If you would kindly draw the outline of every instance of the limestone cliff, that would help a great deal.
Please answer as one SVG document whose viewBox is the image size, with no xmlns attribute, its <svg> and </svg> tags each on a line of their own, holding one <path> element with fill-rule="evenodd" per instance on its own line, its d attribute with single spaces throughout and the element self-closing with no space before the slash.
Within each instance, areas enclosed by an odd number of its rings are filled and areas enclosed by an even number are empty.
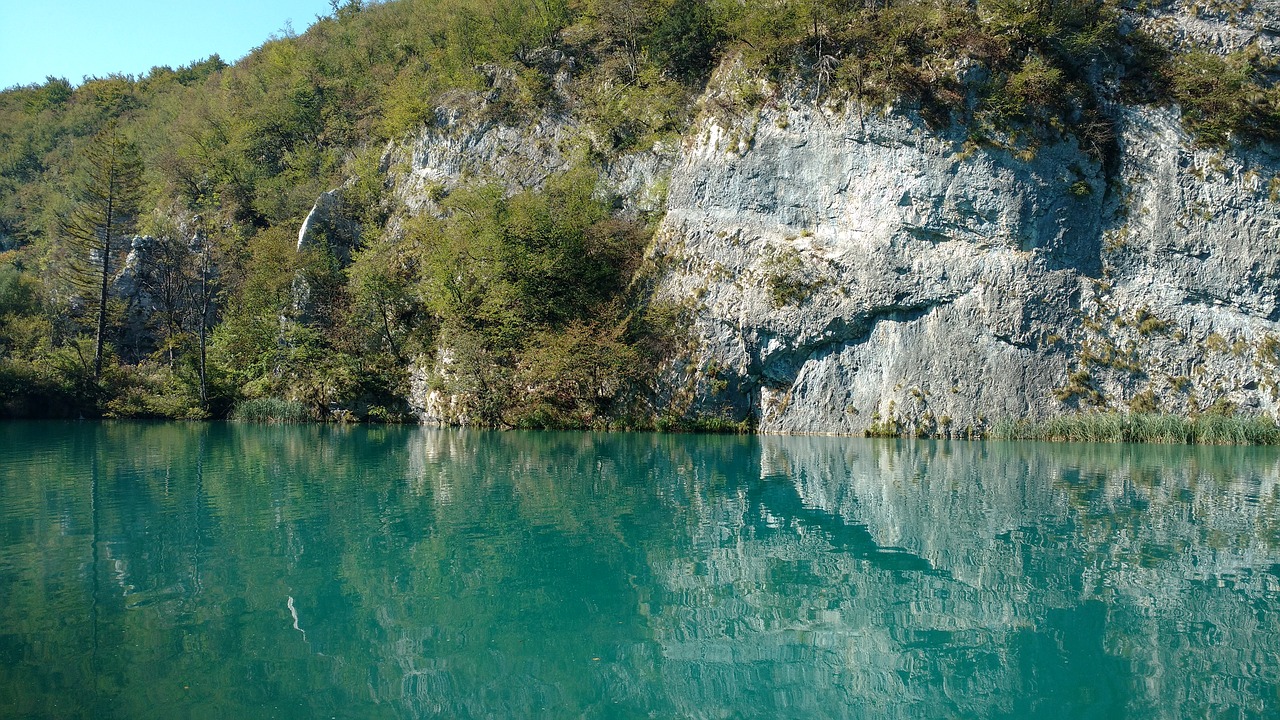
<svg viewBox="0 0 1280 720">
<path fill-rule="evenodd" d="M 783 100 L 748 117 L 706 118 L 696 129 L 672 178 L 667 215 L 653 251 L 668 269 L 659 293 L 694 302 L 699 349 L 690 365 L 691 407 L 709 412 L 750 410 L 766 432 L 858 432 L 872 428 L 952 433 L 999 416 L 1042 417 L 1083 406 L 1126 407 L 1137 401 L 1188 413 L 1222 400 L 1267 413 L 1275 412 L 1276 254 L 1277 205 L 1271 196 L 1278 158 L 1266 150 L 1226 154 L 1195 148 L 1172 109 L 1127 109 L 1121 114 L 1118 167 L 1109 178 L 1101 163 L 1070 142 L 1042 148 L 1030 160 L 1003 149 L 966 148 L 961 130 L 933 132 L 906 112 L 868 118 Z"/>
<path fill-rule="evenodd" d="M 752 417 L 763 432 L 967 435 L 1001 417 L 1040 418 L 1092 407 L 1194 413 L 1216 405 L 1275 416 L 1280 408 L 1280 329 L 1278 245 L 1280 241 L 1280 153 L 1257 145 L 1223 151 L 1200 146 L 1183 130 L 1178 107 L 1116 106 L 1107 109 L 1115 124 L 1116 144 L 1101 158 L 1068 138 L 1034 148 L 972 143 L 964 126 L 930 127 L 909 107 L 871 109 L 816 100 L 807 90 L 752 81 L 730 60 L 723 64 L 699 101 L 699 114 L 678 148 L 662 146 L 604 162 L 602 175 L 633 212 L 665 212 L 647 256 L 658 274 L 653 299 L 686 307 L 691 318 L 689 350 L 666 367 L 658 405 L 674 415 Z M 410 142 L 389 150 L 397 194 L 409 213 L 432 211 L 432 195 L 471 179 L 489 177 L 514 189 L 535 186 L 550 172 L 567 165 L 574 142 L 589 133 L 566 112 L 520 128 L 441 109 L 438 122 Z M 1251 43 L 1269 53 L 1280 19 L 1274 3 L 1254 3 L 1247 12 L 1220 16 L 1178 7 L 1129 15 L 1126 21 L 1183 42 L 1225 52 Z M 429 396 L 425 376 L 448 371 L 438 364 L 421 371 L 414 402 L 425 420 L 455 422 L 448 397 Z M 738 100 L 744 82 L 760 84 L 755 103 Z"/>
</svg>

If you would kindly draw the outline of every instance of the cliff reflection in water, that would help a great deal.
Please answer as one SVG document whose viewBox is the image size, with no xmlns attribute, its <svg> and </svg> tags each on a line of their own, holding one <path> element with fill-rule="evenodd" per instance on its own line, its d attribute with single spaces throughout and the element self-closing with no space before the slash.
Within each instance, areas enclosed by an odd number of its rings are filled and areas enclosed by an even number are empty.
<svg viewBox="0 0 1280 720">
<path fill-rule="evenodd" d="M 681 598 L 656 627 L 667 656 L 699 665 L 681 678 L 694 708 L 715 704 L 707 689 L 708 658 L 736 661 L 714 664 L 712 688 L 749 685 L 758 660 L 782 660 L 802 646 L 808 671 L 788 678 L 789 703 L 821 716 L 831 705 L 833 685 L 868 704 L 868 716 L 1192 717 L 1232 710 L 1247 717 L 1276 713 L 1277 589 L 1277 459 L 1275 453 L 1227 449 L 962 443 L 850 442 L 821 438 L 761 438 L 759 478 L 738 482 L 738 491 L 699 519 L 691 553 L 661 577 Z"/>
<path fill-rule="evenodd" d="M 430 431 L 418 429 L 107 424 L 0 424 L 0 700 L 0 715 L 161 717 L 210 708 L 243 716 L 476 717 L 1261 717 L 1276 716 L 1280 644 L 1280 454 L 1277 450 L 875 441 L 822 438 L 754 438 Z"/>
</svg>

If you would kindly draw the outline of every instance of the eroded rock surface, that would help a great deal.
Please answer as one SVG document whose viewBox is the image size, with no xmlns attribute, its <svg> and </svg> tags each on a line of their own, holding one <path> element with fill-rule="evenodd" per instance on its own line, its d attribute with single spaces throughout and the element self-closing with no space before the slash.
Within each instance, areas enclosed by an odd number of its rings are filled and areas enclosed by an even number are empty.
<svg viewBox="0 0 1280 720">
<path fill-rule="evenodd" d="M 1117 142 L 1099 158 L 1069 138 L 1035 148 L 976 146 L 963 127 L 931 128 L 909 109 L 822 105 L 799 90 L 762 88 L 760 103 L 734 100 L 745 79 L 729 60 L 699 100 L 700 115 L 677 148 L 660 146 L 605 163 L 601 177 L 633 213 L 665 212 L 648 253 L 658 277 L 654 300 L 683 306 L 691 319 L 689 349 L 667 367 L 657 406 L 670 415 L 754 418 L 763 432 L 966 434 L 987 429 L 996 418 L 1039 418 L 1092 408 L 1193 413 L 1215 407 L 1274 416 L 1280 408 L 1275 372 L 1280 363 L 1280 265 L 1280 152 L 1266 145 L 1220 150 L 1200 146 L 1183 130 L 1178 107 L 1112 107 Z M 399 196 L 410 213 L 438 211 L 435 199 L 467 181 L 498 182 L 514 193 L 568 167 L 587 130 L 568 115 L 518 125 L 442 110 L 436 123 L 389 154 Z M 1170 2 L 1127 13 L 1125 23 L 1218 53 L 1253 46 L 1269 53 L 1280 25 L 1278 3 L 1260 2 L 1229 12 Z M 433 422 L 447 421 L 457 400 L 427 390 L 439 368 L 424 368 L 412 402 Z"/>
<path fill-rule="evenodd" d="M 766 432 L 860 433 L 869 430 L 953 434 L 984 428 L 995 417 L 1046 417 L 1085 406 L 1197 412 L 1217 403 L 1274 414 L 1277 322 L 1277 156 L 1267 147 L 1228 153 L 1196 147 L 1181 128 L 1176 109 L 1128 109 L 1120 114 L 1118 156 L 1112 171 L 1070 141 L 1040 148 L 1031 159 L 1003 149 L 966 147 L 962 130 L 933 131 L 906 112 L 873 118 L 785 101 L 745 116 L 704 118 L 672 176 L 667 214 L 652 253 L 668 269 L 659 294 L 669 301 L 692 303 L 698 348 L 672 383 L 685 385 L 689 412 L 755 416 Z"/>
</svg>

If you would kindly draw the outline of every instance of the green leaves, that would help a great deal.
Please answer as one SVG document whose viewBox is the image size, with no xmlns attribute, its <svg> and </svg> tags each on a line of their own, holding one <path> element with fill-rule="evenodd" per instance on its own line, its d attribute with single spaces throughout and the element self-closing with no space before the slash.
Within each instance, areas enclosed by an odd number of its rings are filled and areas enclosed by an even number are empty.
<svg viewBox="0 0 1280 720">
<path fill-rule="evenodd" d="M 608 421 L 623 388 L 631 388 L 642 373 L 641 351 L 624 334 L 626 307 L 622 295 L 637 266 L 648 235 L 644 227 L 614 216 L 607 201 L 598 196 L 595 169 L 582 167 L 548 179 L 541 191 L 527 191 L 508 198 L 497 186 L 456 190 L 445 200 L 446 218 L 421 222 L 409 240 L 421 249 L 422 292 L 441 323 L 440 345 L 448 350 L 451 389 L 467 394 L 473 419 L 487 425 L 581 426 Z"/>
<path fill-rule="evenodd" d="M 674 0 L 655 27 L 650 37 L 649 43 L 670 73 L 681 80 L 695 82 L 704 79 L 712 69 L 723 34 L 706 0 Z"/>
</svg>

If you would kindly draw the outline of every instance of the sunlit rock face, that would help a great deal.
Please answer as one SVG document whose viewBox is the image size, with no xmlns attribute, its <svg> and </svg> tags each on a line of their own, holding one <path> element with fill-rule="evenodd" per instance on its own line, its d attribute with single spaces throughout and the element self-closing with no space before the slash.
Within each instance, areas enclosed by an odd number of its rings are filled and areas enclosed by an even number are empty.
<svg viewBox="0 0 1280 720">
<path fill-rule="evenodd" d="M 701 402 L 749 408 L 766 431 L 859 432 L 875 420 L 913 411 L 971 424 L 980 410 L 995 415 L 1051 410 L 1049 390 L 1065 376 L 1069 359 L 1044 338 L 1072 321 L 1072 302 L 1078 303 L 1086 270 L 1098 271 L 1097 239 L 1103 216 L 1101 171 L 1069 146 L 1051 148 L 1029 164 L 1000 152 L 963 156 L 961 137 L 936 134 L 905 116 L 865 118 L 803 105 L 761 112 L 750 139 L 726 146 L 744 128 L 710 119 L 694 136 L 694 144 L 673 176 L 668 213 L 656 248 L 673 266 L 662 291 L 670 298 L 699 298 L 695 318 L 703 352 L 694 365 L 715 362 L 730 383 L 723 399 L 708 395 Z M 1096 184 L 1100 191 L 1078 199 L 1066 190 L 1075 182 Z"/>
<path fill-rule="evenodd" d="M 1224 399 L 1248 411 L 1274 413 L 1278 280 L 1276 247 L 1280 208 L 1270 194 L 1280 164 L 1268 147 L 1230 153 L 1195 148 L 1172 109 L 1122 110 L 1113 168 L 1069 142 L 1040 148 L 1030 160 L 1005 150 L 966 147 L 963 129 L 933 131 L 908 113 L 869 117 L 782 99 L 750 116 L 704 118 L 676 170 L 654 253 L 670 268 L 660 295 L 693 303 L 698 348 L 683 370 L 700 391 L 694 408 L 754 415 L 768 432 L 856 433 L 890 423 L 900 431 L 951 434 L 984 426 L 995 417 L 1045 417 L 1093 404 L 1122 409 L 1148 390 L 1167 411 L 1192 412 Z"/>
<path fill-rule="evenodd" d="M 1161 0 L 1157 2 L 1141 3 L 1127 9 L 1122 22 L 1158 36 L 1176 47 L 1202 48 L 1221 53 L 1240 50 L 1254 44 L 1268 52 L 1274 52 L 1280 33 L 1280 3 L 1275 0 L 1249 0 L 1245 2 L 1199 2 L 1195 0 Z"/>
<path fill-rule="evenodd" d="M 359 224 L 351 215 L 345 204 L 345 191 L 342 187 L 321 194 L 305 218 L 299 230 L 296 248 L 300 252 L 310 249 L 317 249 L 333 253 L 342 263 L 349 261 L 351 251 L 358 246 L 360 234 Z"/>
<path fill-rule="evenodd" d="M 660 296 L 693 304 L 698 349 L 673 374 L 673 384 L 697 387 L 691 411 L 754 416 L 765 432 L 860 433 L 869 429 L 952 435 L 983 428 L 996 417 L 1046 417 L 1084 407 L 1145 407 L 1189 414 L 1221 401 L 1247 412 L 1276 414 L 1276 387 L 1280 212 L 1275 193 L 1280 157 L 1267 146 L 1222 151 L 1197 146 L 1182 129 L 1177 108 L 1116 108 L 1117 145 L 1100 154 L 1086 152 L 1070 140 L 1031 153 L 969 146 L 964 128 L 930 128 L 905 109 L 869 114 L 855 104 L 840 111 L 785 93 L 750 111 L 706 113 L 694 127 L 672 178 L 667 214 L 653 251 L 669 269 Z M 1253 44 L 1271 53 L 1280 25 L 1280 9 L 1272 2 L 1222 7 L 1158 2 L 1121 19 L 1182 46 L 1226 53 Z M 708 89 L 708 106 L 723 108 L 743 79 L 727 66 Z"/>
<path fill-rule="evenodd" d="M 457 187 L 479 183 L 498 185 L 511 194 L 541 187 L 547 179 L 585 162 L 586 152 L 595 140 L 593 128 L 569 111 L 551 112 L 531 117 L 512 117 L 502 111 L 507 93 L 512 92 L 510 71 L 495 66 L 486 69 L 493 87 L 483 93 L 455 90 L 435 112 L 434 120 L 404 142 L 391 144 L 383 160 L 383 172 L 389 173 L 393 194 L 407 216 L 440 211 L 439 202 Z M 662 189 L 677 153 L 673 144 L 659 142 L 648 148 L 617 154 L 602 161 L 602 191 L 616 196 L 619 204 L 629 215 L 657 212 L 663 203 Z M 572 107 L 578 102 L 567 88 L 575 63 L 561 52 L 545 50 L 550 58 L 541 68 L 554 75 L 550 91 L 555 98 L 552 107 Z M 401 217 L 392 221 L 393 228 L 398 228 Z"/>
<path fill-rule="evenodd" d="M 909 107 L 876 108 L 821 102 L 797 87 L 766 85 L 729 57 L 699 97 L 697 118 L 680 141 L 601 160 L 602 188 L 618 195 L 625 213 L 662 218 L 648 254 L 656 279 L 654 300 L 688 309 L 690 344 L 666 369 L 655 400 L 663 415 L 751 417 L 763 432 L 860 434 L 869 430 L 954 437 L 982 431 L 998 418 L 1042 418 L 1092 408 L 1196 413 L 1217 404 L 1250 414 L 1276 415 L 1280 408 L 1280 306 L 1280 153 L 1267 144 L 1221 150 L 1198 146 L 1183 128 L 1178 107 L 1109 107 L 1116 143 L 1091 152 L 1070 137 L 1033 148 L 974 145 L 963 126 L 929 126 Z M 438 200 L 460 185 L 488 181 L 516 193 L 572 166 L 593 132 L 570 111 L 512 122 L 492 113 L 505 81 L 497 73 L 490 93 L 458 96 L 413 138 L 390 147 L 384 165 L 404 216 L 440 211 Z M 1274 2 L 1208 4 L 1176 1 L 1125 9 L 1121 22 L 1183 47 L 1224 53 L 1252 46 L 1271 54 L 1280 30 L 1280 5 Z M 432 394 L 432 377 L 448 371 L 433 358 L 416 371 L 411 402 L 424 422 L 463 423 L 457 398 Z M 553 61 L 562 107 L 573 107 L 565 80 L 575 69 L 563 56 Z"/>
</svg>

